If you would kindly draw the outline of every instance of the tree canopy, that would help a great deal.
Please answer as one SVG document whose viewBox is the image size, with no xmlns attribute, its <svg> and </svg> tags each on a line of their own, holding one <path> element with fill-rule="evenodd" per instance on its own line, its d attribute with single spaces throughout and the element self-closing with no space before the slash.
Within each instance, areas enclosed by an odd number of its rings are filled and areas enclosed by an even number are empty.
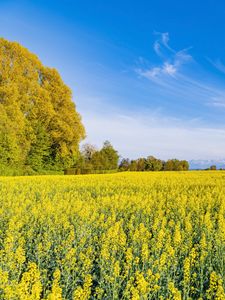
<svg viewBox="0 0 225 300">
<path fill-rule="evenodd" d="M 119 170 L 124 171 L 185 171 L 189 170 L 189 164 L 187 160 L 170 159 L 166 161 L 163 161 L 154 157 L 155 156 L 149 156 L 146 158 L 139 158 L 135 160 L 123 159 L 121 161 L 119 166 Z"/>
<path fill-rule="evenodd" d="M 74 169 L 77 174 L 77 171 L 83 173 L 90 173 L 98 171 L 100 172 L 116 170 L 118 169 L 119 156 L 117 152 L 109 141 L 105 141 L 102 147 L 99 151 L 94 145 L 88 144 L 83 145 L 80 155 L 80 156 L 77 160 L 73 166 Z"/>
<path fill-rule="evenodd" d="M 53 68 L 43 66 L 39 59 L 33 54 L 16 42 L 10 42 L 0 37 L 0 142 L 0 164 L 14 164 L 31 166 L 34 170 L 41 168 L 63 168 L 71 165 L 76 158 L 79 152 L 79 142 L 85 137 L 85 131 L 81 121 L 81 118 L 72 99 L 72 92 L 63 82 L 58 72 Z"/>
</svg>

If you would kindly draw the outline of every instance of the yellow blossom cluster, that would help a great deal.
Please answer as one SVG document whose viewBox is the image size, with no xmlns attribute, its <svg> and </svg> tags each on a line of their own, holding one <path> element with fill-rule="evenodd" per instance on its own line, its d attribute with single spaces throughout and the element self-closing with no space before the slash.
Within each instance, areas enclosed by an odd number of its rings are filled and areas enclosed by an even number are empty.
<svg viewBox="0 0 225 300">
<path fill-rule="evenodd" d="M 0 178 L 0 299 L 12 300 L 115 299 L 145 300 L 150 299 L 225 299 L 225 172 L 194 171 L 192 172 L 156 172 L 140 173 L 130 172 L 113 174 L 73 176 L 44 176 Z"/>
</svg>

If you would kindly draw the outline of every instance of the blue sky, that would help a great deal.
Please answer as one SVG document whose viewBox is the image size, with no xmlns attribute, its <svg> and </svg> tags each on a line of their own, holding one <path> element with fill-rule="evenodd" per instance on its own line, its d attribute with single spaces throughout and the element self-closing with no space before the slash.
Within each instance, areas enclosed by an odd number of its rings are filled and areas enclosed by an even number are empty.
<svg viewBox="0 0 225 300">
<path fill-rule="evenodd" d="M 224 31 L 225 25 L 225 2 L 221 0 L 213 1 L 180 1 L 176 0 L 166 1 L 159 0 L 119 1 L 84 1 L 49 1 L 0 0 L 0 35 L 8 40 L 17 41 L 37 55 L 45 65 L 57 68 L 63 79 L 73 91 L 74 100 L 81 115 L 87 132 L 86 141 L 99 146 L 108 138 L 123 157 L 137 158 L 141 156 L 154 155 L 163 159 L 176 157 L 181 159 L 212 159 L 219 160 L 225 158 L 225 39 Z"/>
</svg>

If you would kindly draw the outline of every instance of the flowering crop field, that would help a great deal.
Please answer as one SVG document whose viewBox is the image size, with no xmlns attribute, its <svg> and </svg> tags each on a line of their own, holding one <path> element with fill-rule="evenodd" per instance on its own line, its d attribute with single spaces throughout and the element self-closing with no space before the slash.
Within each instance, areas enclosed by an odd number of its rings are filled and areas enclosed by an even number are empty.
<svg viewBox="0 0 225 300">
<path fill-rule="evenodd" d="M 180 172 L 124 173 L 101 175 L 17 177 L 0 178 L 0 299 L 16 299 L 27 300 L 46 299 L 50 300 L 67 299 L 225 299 L 225 172 L 196 172 Z"/>
</svg>

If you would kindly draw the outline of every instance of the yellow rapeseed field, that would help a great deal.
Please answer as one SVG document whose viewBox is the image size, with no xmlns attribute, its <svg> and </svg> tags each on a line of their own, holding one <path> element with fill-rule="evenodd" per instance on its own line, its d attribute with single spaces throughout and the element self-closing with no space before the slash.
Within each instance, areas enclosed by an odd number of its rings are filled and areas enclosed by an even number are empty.
<svg viewBox="0 0 225 300">
<path fill-rule="evenodd" d="M 0 299 L 44 300 L 71 299 L 206 299 L 225 299 L 225 172 L 195 172 L 122 173 L 103 175 L 22 177 L 0 178 Z"/>
</svg>

